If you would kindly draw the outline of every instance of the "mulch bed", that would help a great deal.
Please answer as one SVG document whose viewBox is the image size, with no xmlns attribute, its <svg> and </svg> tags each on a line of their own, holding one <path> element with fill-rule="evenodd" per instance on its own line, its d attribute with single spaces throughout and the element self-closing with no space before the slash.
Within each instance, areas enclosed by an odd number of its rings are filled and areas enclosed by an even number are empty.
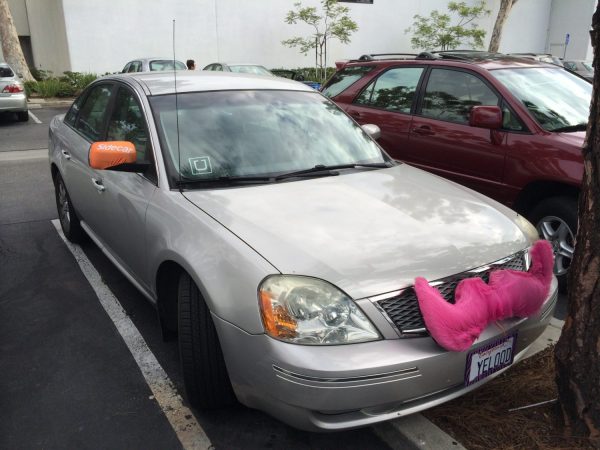
<svg viewBox="0 0 600 450">
<path fill-rule="evenodd" d="M 469 450 L 508 449 L 514 450 L 549 449 L 592 449 L 587 439 L 570 435 L 563 425 L 562 416 L 558 402 L 511 412 L 507 410 L 558 398 L 554 377 L 553 345 L 539 353 L 517 364 L 509 370 L 475 391 L 450 402 L 424 412 L 426 417 L 457 440 Z"/>
</svg>

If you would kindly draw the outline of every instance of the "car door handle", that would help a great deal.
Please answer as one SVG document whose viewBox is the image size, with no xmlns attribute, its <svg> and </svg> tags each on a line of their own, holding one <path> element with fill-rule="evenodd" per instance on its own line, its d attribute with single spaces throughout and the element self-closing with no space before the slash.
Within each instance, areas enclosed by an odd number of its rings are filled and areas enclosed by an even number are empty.
<svg viewBox="0 0 600 450">
<path fill-rule="evenodd" d="M 61 150 L 61 152 L 63 156 L 66 160 L 70 160 L 71 158 L 70 154 L 66 150 L 62 149 L 64 150 Z"/>
<path fill-rule="evenodd" d="M 100 192 L 104 192 L 106 188 L 105 187 L 103 184 L 101 179 L 91 178 L 93 184 L 96 189 Z"/>
<path fill-rule="evenodd" d="M 435 135 L 435 132 L 428 126 L 420 126 L 422 127 L 417 127 L 412 130 L 415 134 L 431 136 L 431 135 Z"/>
</svg>

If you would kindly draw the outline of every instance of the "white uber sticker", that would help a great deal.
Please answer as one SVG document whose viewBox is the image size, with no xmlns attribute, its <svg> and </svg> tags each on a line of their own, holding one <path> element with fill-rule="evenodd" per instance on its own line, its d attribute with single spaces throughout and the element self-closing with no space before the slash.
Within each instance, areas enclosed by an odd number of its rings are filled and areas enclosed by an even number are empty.
<svg viewBox="0 0 600 450">
<path fill-rule="evenodd" d="M 206 156 L 196 157 L 188 159 L 190 166 L 192 175 L 197 175 L 212 174 L 212 168 L 210 160 L 210 157 Z"/>
</svg>

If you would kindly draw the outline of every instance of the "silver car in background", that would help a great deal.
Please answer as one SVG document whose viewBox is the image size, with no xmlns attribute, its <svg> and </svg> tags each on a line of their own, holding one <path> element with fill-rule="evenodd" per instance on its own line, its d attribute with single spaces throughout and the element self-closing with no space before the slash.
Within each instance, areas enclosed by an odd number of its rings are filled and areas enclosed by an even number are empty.
<svg viewBox="0 0 600 450">
<path fill-rule="evenodd" d="M 438 287 L 451 299 L 457 281 L 472 272 L 483 276 L 494 268 L 528 269 L 528 250 L 537 238 L 537 230 L 513 211 L 466 188 L 391 159 L 373 140 L 379 130 L 371 124 L 362 128 L 334 104 L 308 86 L 281 78 L 192 71 L 177 75 L 177 95 L 172 75 L 155 73 L 108 76 L 92 83 L 64 116 L 55 116 L 50 125 L 49 158 L 62 230 L 72 242 L 89 236 L 121 271 L 158 309 L 164 338 L 177 336 L 187 399 L 198 408 L 224 407 L 236 399 L 301 429 L 317 431 L 350 429 L 406 415 L 447 401 L 473 389 L 505 369 L 478 381 L 467 376 L 471 355 L 510 341 L 516 362 L 547 326 L 556 303 L 556 279 L 539 314 L 525 319 L 513 318 L 489 325 L 468 352 L 448 352 L 436 344 L 426 330 L 412 286 L 417 275 L 439 281 Z"/>
<path fill-rule="evenodd" d="M 19 76 L 15 72 L 7 63 L 0 62 L 0 113 L 16 113 L 18 121 L 29 121 L 27 99 L 23 83 Z"/>
<path fill-rule="evenodd" d="M 177 70 L 187 70 L 187 66 L 183 62 L 167 57 L 148 57 L 144 58 L 138 58 L 127 63 L 122 70 L 121 73 L 131 73 L 157 71 L 172 71 L 175 66 Z"/>
</svg>

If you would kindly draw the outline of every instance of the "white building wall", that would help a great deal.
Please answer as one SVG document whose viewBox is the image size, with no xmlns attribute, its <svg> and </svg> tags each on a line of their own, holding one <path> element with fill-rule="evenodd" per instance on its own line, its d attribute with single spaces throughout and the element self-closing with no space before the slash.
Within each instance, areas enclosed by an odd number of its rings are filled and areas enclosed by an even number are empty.
<svg viewBox="0 0 600 450">
<path fill-rule="evenodd" d="M 589 31 L 591 27 L 592 15 L 595 9 L 596 4 L 596 0 L 552 0 L 552 12 L 549 25 L 547 51 L 562 57 L 565 52 L 565 37 L 568 32 L 570 35 L 570 41 L 566 49 L 566 59 L 586 59 L 591 60 L 593 56 Z"/>
<path fill-rule="evenodd" d="M 34 63 L 36 68 L 52 72 L 58 75 L 63 73 L 64 71 L 71 70 L 71 59 L 68 49 L 62 5 L 62 0 L 26 0 L 27 15 L 29 24 Z M 90 35 L 79 36 L 79 39 L 90 40 Z"/>
<path fill-rule="evenodd" d="M 177 22 L 176 55 L 179 60 L 195 59 L 199 68 L 216 61 L 256 62 L 270 68 L 283 67 L 290 68 L 314 65 L 314 53 L 303 56 L 297 50 L 284 47 L 280 41 L 297 35 L 306 36 L 311 32 L 311 27 L 300 25 L 287 25 L 283 19 L 296 0 L 127 0 L 49 0 L 62 3 L 69 51 L 72 70 L 99 73 L 120 71 L 127 61 L 144 56 L 172 56 L 172 18 Z M 412 23 L 414 14 L 428 15 L 432 9 L 445 10 L 448 0 L 374 0 L 374 5 L 346 3 L 359 27 L 348 45 L 342 45 L 335 41 L 330 42 L 328 64 L 332 66 L 334 60 L 355 58 L 365 53 L 416 52 L 410 45 L 410 35 L 404 32 Z M 591 12 L 587 6 L 596 0 L 519 0 L 506 23 L 500 50 L 504 52 L 544 52 L 547 47 L 549 29 L 562 33 L 560 18 L 564 15 L 584 29 L 591 20 Z M 500 0 L 486 0 L 493 13 L 478 22 L 487 31 L 486 46 L 493 27 Z M 586 7 L 582 12 L 573 7 L 556 12 L 557 4 L 580 3 Z M 318 6 L 320 0 L 303 0 L 302 4 Z M 579 34 L 573 30 L 572 38 L 579 42 Z M 465 0 L 472 5 L 476 0 Z M 27 0 L 29 6 L 36 0 Z"/>
</svg>

